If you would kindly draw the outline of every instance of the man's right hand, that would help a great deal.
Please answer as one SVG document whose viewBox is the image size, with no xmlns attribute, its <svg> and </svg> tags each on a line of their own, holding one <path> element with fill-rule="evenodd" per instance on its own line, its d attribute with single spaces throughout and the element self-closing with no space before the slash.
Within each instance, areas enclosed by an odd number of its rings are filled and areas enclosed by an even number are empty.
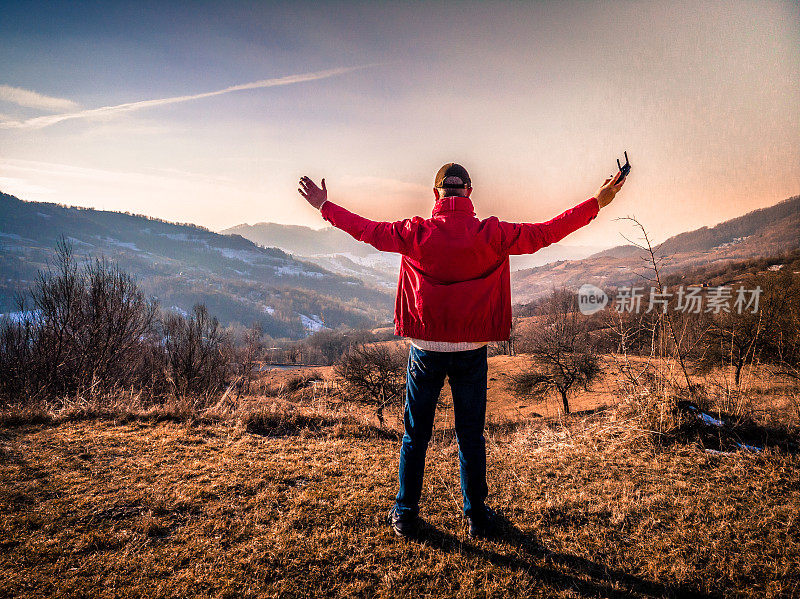
<svg viewBox="0 0 800 599">
<path fill-rule="evenodd" d="M 322 188 L 319 188 L 308 176 L 302 176 L 299 183 L 301 187 L 297 189 L 299 192 L 314 208 L 319 209 L 327 199 L 327 192 L 324 177 L 321 181 Z"/>
<path fill-rule="evenodd" d="M 621 174 L 619 171 L 617 174 L 606 179 L 603 184 L 594 195 L 598 202 L 599 208 L 602 208 L 609 204 L 614 198 L 617 192 L 619 192 L 626 180 L 626 177 L 619 181 L 616 180 Z"/>
</svg>

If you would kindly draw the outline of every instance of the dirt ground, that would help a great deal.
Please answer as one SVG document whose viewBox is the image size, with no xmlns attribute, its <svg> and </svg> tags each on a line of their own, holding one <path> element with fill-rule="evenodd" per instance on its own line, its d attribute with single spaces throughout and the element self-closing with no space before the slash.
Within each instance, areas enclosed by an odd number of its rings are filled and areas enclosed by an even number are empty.
<svg viewBox="0 0 800 599">
<path fill-rule="evenodd" d="M 556 416 L 563 411 L 560 398 L 551 398 L 543 401 L 521 400 L 515 398 L 508 388 L 509 375 L 523 371 L 529 363 L 528 356 L 493 356 L 488 359 L 489 369 L 487 379 L 487 420 L 498 420 L 526 418 L 534 418 L 542 416 Z M 602 377 L 587 391 L 579 388 L 570 399 L 571 411 L 581 411 L 592 410 L 598 407 L 611 405 L 617 401 L 614 392 L 616 386 L 610 377 Z M 334 378 L 333 367 L 327 366 L 274 369 L 261 375 L 269 380 L 273 388 L 280 388 L 281 384 L 288 384 L 291 379 L 312 377 L 320 380 L 332 382 Z M 445 411 L 452 407 L 452 396 L 447 381 L 440 397 L 439 409 Z"/>
<path fill-rule="evenodd" d="M 515 397 L 508 385 L 510 377 L 531 367 L 531 358 L 527 355 L 497 355 L 488 358 L 487 395 L 487 422 L 528 421 L 541 417 L 548 418 L 559 417 L 563 414 L 562 399 L 555 395 L 540 400 Z M 797 416 L 800 412 L 789 383 L 771 376 L 768 370 L 761 369 L 746 369 L 742 376 L 741 391 L 751 403 L 762 404 L 755 408 Z M 570 396 L 570 410 L 574 413 L 585 413 L 616 405 L 620 402 L 620 385 L 622 378 L 619 372 L 624 358 L 606 355 L 601 357 L 601 374 L 586 390 L 578 386 Z M 317 388 L 320 394 L 338 387 L 332 367 L 301 367 L 272 370 L 261 375 L 264 381 L 274 391 L 294 379 L 309 378 L 318 380 Z M 721 395 L 734 384 L 732 372 L 715 372 L 691 376 L 693 382 L 700 383 Z M 442 390 L 437 411 L 437 425 L 452 425 L 452 397 L 447 381 Z M 626 358 L 634 368 L 641 369 L 648 359 L 640 357 Z M 683 376 L 675 363 L 661 366 L 672 373 L 673 378 L 679 379 Z M 392 426 L 398 423 L 397 415 L 388 410 L 386 416 Z M 363 413 L 368 414 L 369 410 L 365 408 Z M 406 351 L 407 344 L 401 348 Z"/>
</svg>

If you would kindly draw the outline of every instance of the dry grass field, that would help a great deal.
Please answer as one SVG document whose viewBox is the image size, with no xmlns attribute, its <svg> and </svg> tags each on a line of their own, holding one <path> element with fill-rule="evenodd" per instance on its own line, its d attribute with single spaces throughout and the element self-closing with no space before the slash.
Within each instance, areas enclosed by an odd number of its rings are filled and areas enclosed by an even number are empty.
<svg viewBox="0 0 800 599">
<path fill-rule="evenodd" d="M 524 403 L 505 393 L 502 379 L 522 358 L 491 358 L 488 440 L 490 502 L 504 517 L 502 534 L 491 540 L 469 540 L 460 510 L 456 447 L 447 396 L 443 400 L 428 458 L 421 516 L 426 522 L 417 540 L 398 539 L 383 522 L 396 490 L 398 431 L 377 428 L 370 412 L 307 386 L 291 396 L 243 398 L 202 417 L 183 404 L 151 411 L 110 404 L 71 407 L 57 414 L 5 420 L 0 432 L 0 597 L 508 597 L 800 597 L 800 458 L 776 446 L 758 452 L 710 453 L 695 442 L 659 444 L 626 420 L 624 411 L 592 409 L 617 402 L 610 377 L 574 399 L 575 415 L 560 417 L 556 402 Z M 791 419 L 790 392 L 765 383 L 751 394 Z M 269 388 L 285 387 L 298 372 L 268 373 Z M 797 431 L 796 415 L 784 428 Z M 327 369 L 316 369 L 315 377 L 331 376 Z"/>
</svg>

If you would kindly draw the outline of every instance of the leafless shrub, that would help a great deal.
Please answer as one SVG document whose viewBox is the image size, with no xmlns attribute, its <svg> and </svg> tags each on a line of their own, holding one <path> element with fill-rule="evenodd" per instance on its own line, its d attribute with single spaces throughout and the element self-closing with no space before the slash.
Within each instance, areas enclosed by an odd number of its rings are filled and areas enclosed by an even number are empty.
<svg viewBox="0 0 800 599">
<path fill-rule="evenodd" d="M 702 402 L 703 390 L 691 381 L 689 355 L 702 336 L 690 335 L 689 320 L 677 318 L 665 303 L 661 308 L 644 313 L 615 313 L 610 328 L 618 338 L 617 352 L 612 356 L 617 366 L 619 392 L 623 399 L 618 413 L 636 430 L 645 431 L 658 440 L 680 427 L 682 416 L 678 409 L 678 402 L 688 399 Z M 643 225 L 634 218 L 628 218 L 641 232 L 641 242 L 627 241 L 644 251 L 645 273 L 639 275 L 663 298 L 665 293 L 660 267 L 669 257 L 659 253 L 652 245 L 648 234 Z M 639 354 L 635 360 L 631 353 Z"/>
<path fill-rule="evenodd" d="M 104 260 L 97 259 L 82 267 L 77 264 L 70 246 L 63 241 L 58 244 L 54 267 L 40 274 L 31 294 L 34 309 L 20 322 L 4 322 L 0 334 L 0 367 L 4 374 L 0 383 L 0 395 L 6 398 L 48 397 L 102 394 L 114 389 L 140 384 L 145 374 L 146 347 L 153 342 L 156 303 L 146 299 L 132 277 Z M 25 305 L 20 301 L 21 312 Z"/>
<path fill-rule="evenodd" d="M 242 342 L 234 348 L 233 353 L 237 374 L 237 394 L 249 394 L 257 362 L 263 353 L 264 349 L 263 336 L 263 328 L 260 323 L 255 322 L 245 333 Z"/>
<path fill-rule="evenodd" d="M 800 361 L 800 281 L 789 272 L 751 276 L 733 290 L 742 287 L 761 290 L 757 311 L 747 310 L 722 311 L 714 315 L 713 324 L 708 333 L 707 350 L 700 363 L 707 368 L 722 366 L 731 367 L 734 372 L 734 383 L 738 388 L 741 383 L 741 376 L 744 370 L 759 363 L 777 364 L 779 374 L 795 379 Z"/>
<path fill-rule="evenodd" d="M 208 397 L 225 389 L 229 371 L 230 345 L 227 337 L 220 328 L 218 320 L 210 316 L 204 305 L 198 304 L 193 309 L 192 315 L 187 318 L 173 314 L 167 316 L 163 323 L 164 348 L 167 372 L 167 377 L 173 388 L 174 394 L 181 396 L 203 396 Z"/>
<path fill-rule="evenodd" d="M 33 309 L 26 312 L 24 302 L 20 302 L 21 319 L 0 321 L 0 400 L 7 403 L 36 402 L 42 400 L 95 403 L 116 393 L 134 392 L 150 399 L 189 395 L 206 398 L 226 388 L 230 373 L 231 348 L 216 319 L 211 317 L 203 305 L 197 305 L 189 318 L 173 314 L 159 318 L 156 301 L 147 299 L 132 277 L 104 259 L 95 259 L 82 266 L 77 261 L 69 244 L 62 241 L 57 245 L 54 265 L 41 273 L 30 294 Z"/>
<path fill-rule="evenodd" d="M 405 356 L 397 349 L 381 344 L 360 344 L 352 347 L 335 365 L 335 373 L 344 381 L 346 388 L 354 399 L 376 406 L 376 416 L 381 426 L 384 426 L 383 410 L 388 405 L 400 403 L 404 395 L 406 362 Z"/>
</svg>

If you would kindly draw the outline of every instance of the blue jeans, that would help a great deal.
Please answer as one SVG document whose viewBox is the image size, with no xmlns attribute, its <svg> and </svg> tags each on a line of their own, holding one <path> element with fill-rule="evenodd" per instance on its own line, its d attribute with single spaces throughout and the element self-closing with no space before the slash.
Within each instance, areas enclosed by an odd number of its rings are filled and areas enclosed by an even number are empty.
<svg viewBox="0 0 800 599">
<path fill-rule="evenodd" d="M 487 380 L 487 347 L 462 352 L 438 352 L 421 350 L 411 345 L 407 373 L 406 399 L 404 417 L 405 433 L 403 437 L 399 465 L 399 489 L 395 505 L 400 514 L 414 515 L 418 514 L 424 471 L 426 449 L 431 437 L 437 400 L 444 383 L 445 376 L 449 376 L 453 399 L 455 426 L 459 449 L 461 486 L 465 515 L 482 513 L 487 495 L 485 444 L 483 433 L 485 421 Z"/>
</svg>

